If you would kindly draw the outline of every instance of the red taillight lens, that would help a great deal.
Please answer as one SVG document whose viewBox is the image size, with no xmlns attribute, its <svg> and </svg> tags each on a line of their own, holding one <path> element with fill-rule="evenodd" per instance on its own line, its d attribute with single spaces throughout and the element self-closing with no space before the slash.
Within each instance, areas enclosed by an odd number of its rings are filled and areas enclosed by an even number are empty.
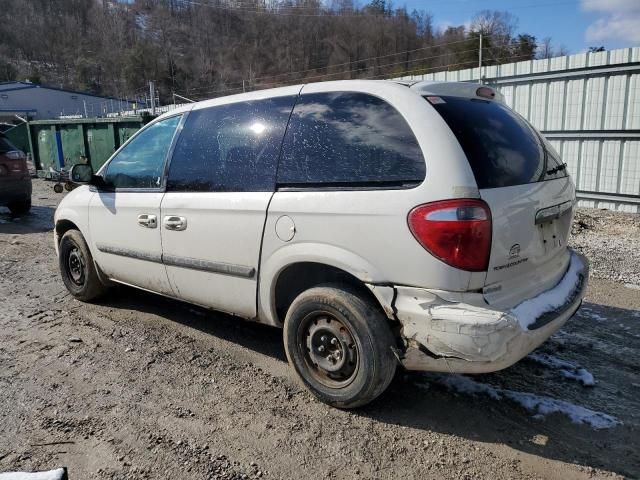
<svg viewBox="0 0 640 480">
<path fill-rule="evenodd" d="M 26 157 L 23 152 L 19 151 L 7 151 L 9 152 L 0 153 L 4 158 L 3 164 L 6 170 L 11 173 L 22 173 L 27 172 L 26 161 Z"/>
<path fill-rule="evenodd" d="M 437 258 L 454 267 L 470 271 L 483 271 L 487 270 L 490 254 L 492 230 L 491 213 L 487 204 L 481 200 L 471 199 L 455 199 L 435 202 L 417 206 L 409 213 L 408 222 L 411 231 L 420 244 Z"/>
</svg>

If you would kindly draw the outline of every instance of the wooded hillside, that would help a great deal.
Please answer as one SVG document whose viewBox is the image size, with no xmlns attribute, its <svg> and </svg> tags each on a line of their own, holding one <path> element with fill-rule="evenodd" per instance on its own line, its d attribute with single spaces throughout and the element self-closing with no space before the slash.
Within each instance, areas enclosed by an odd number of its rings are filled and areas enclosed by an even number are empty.
<svg viewBox="0 0 640 480">
<path fill-rule="evenodd" d="M 251 89 L 313 81 L 353 78 L 382 78 L 388 76 L 472 67 L 478 64 L 479 31 L 483 32 L 483 64 L 504 63 L 533 58 L 536 53 L 536 39 L 532 35 L 517 32 L 517 19 L 508 13 L 486 11 L 478 12 L 470 25 L 436 30 L 430 13 L 396 8 L 388 0 L 374 0 L 361 7 L 352 0 L 139 0 L 123 1 L 87 0 L 0 0 L 0 80 L 23 80 L 129 98 L 145 94 L 148 80 L 156 80 L 162 101 L 170 101 L 172 92 L 197 99 L 229 94 Z"/>
</svg>

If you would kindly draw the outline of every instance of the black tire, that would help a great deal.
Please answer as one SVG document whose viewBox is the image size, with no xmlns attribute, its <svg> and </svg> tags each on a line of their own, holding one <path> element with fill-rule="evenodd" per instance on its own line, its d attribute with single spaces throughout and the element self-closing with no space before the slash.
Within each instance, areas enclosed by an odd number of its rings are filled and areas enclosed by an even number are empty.
<svg viewBox="0 0 640 480">
<path fill-rule="evenodd" d="M 31 208 L 31 198 L 28 199 L 11 203 L 7 206 L 13 215 L 20 215 L 25 214 L 29 212 Z"/>
<path fill-rule="evenodd" d="M 59 248 L 59 266 L 62 279 L 67 289 L 75 298 L 84 302 L 89 302 L 99 297 L 105 293 L 107 288 L 100 280 L 91 254 L 87 245 L 81 233 L 77 230 L 70 230 L 65 233 L 60 241 Z"/>
<path fill-rule="evenodd" d="M 322 285 L 305 291 L 296 298 L 288 310 L 284 324 L 284 341 L 287 358 L 306 388 L 321 401 L 337 408 L 355 408 L 371 402 L 385 390 L 393 378 L 398 363 L 392 349 L 395 342 L 386 318 L 377 306 L 345 285 Z"/>
</svg>

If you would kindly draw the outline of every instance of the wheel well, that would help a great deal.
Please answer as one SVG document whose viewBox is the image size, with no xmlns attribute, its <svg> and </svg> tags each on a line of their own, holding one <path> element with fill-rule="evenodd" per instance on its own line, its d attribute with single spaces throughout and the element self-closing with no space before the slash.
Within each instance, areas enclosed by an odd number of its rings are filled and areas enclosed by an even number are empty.
<svg viewBox="0 0 640 480">
<path fill-rule="evenodd" d="M 63 235 L 68 231 L 72 229 L 80 230 L 72 221 L 66 220 L 59 220 L 55 226 L 55 230 L 58 243 Z"/>
<path fill-rule="evenodd" d="M 302 262 L 287 266 L 279 275 L 276 282 L 274 300 L 278 321 L 283 325 L 285 317 L 290 306 L 299 294 L 315 286 L 328 283 L 341 283 L 350 286 L 353 290 L 369 300 L 384 312 L 380 304 L 369 288 L 361 280 L 349 273 L 336 267 L 324 264 L 311 262 Z"/>
</svg>

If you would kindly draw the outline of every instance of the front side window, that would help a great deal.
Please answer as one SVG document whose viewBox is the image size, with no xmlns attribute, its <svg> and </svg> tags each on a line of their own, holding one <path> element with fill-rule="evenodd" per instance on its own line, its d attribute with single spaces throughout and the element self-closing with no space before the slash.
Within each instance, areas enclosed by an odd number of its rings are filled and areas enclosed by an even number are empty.
<svg viewBox="0 0 640 480">
<path fill-rule="evenodd" d="M 278 176 L 278 184 L 283 186 L 302 187 L 314 186 L 325 187 L 346 187 L 387 186 L 410 187 L 421 183 L 425 177 L 425 162 L 419 145 L 410 127 L 396 109 L 382 99 L 364 93 L 346 92 L 303 94 L 294 108 L 283 146 L 283 151 Z"/>
<path fill-rule="evenodd" d="M 167 191 L 214 192 L 273 191 L 278 157 L 288 119 L 296 96 L 286 96 L 217 106 L 193 111 L 189 114 L 172 155 L 167 182 Z"/>
<path fill-rule="evenodd" d="M 178 115 L 152 124 L 137 135 L 108 163 L 104 177 L 105 183 L 115 188 L 160 188 L 165 160 L 181 117 Z"/>
</svg>

